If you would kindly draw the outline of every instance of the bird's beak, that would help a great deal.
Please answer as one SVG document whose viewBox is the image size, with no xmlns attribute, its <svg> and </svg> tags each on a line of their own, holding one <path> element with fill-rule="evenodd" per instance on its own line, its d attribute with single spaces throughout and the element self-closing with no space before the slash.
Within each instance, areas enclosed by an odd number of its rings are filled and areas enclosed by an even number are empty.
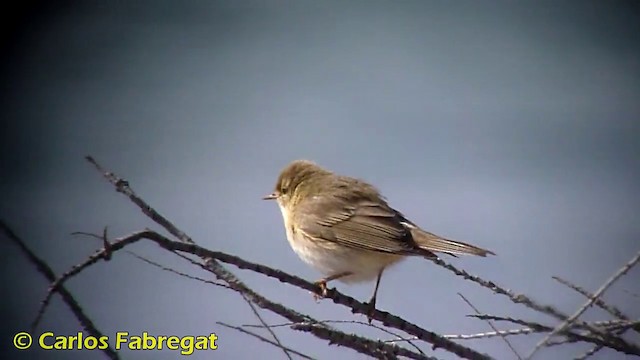
<svg viewBox="0 0 640 360">
<path fill-rule="evenodd" d="M 268 195 L 263 197 L 262 199 L 265 200 L 273 200 L 278 198 L 278 194 L 275 192 L 273 193 L 272 193 Z"/>
</svg>

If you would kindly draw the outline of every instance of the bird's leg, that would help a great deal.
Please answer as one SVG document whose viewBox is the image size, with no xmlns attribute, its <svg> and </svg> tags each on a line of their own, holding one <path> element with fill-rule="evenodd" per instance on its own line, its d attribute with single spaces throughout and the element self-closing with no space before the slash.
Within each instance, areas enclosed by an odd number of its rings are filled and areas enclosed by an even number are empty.
<svg viewBox="0 0 640 360">
<path fill-rule="evenodd" d="M 318 286 L 320 288 L 320 292 L 318 293 L 314 293 L 314 297 L 317 302 L 319 299 L 327 296 L 327 282 L 341 278 L 347 276 L 352 275 L 352 273 L 347 271 L 339 273 L 326 277 L 314 282 L 314 284 Z"/>
<path fill-rule="evenodd" d="M 375 309 L 377 294 L 379 286 L 384 269 L 385 268 L 383 268 L 379 271 L 374 290 L 374 292 L 369 302 L 364 304 L 368 307 L 369 307 L 367 315 L 368 321 L 370 323 L 373 321 L 372 316 Z"/>
</svg>

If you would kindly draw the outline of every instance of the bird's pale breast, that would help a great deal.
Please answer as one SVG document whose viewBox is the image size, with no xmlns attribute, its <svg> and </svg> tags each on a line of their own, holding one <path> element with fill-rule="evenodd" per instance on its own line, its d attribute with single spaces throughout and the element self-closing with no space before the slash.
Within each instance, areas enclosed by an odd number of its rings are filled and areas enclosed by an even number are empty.
<svg viewBox="0 0 640 360">
<path fill-rule="evenodd" d="M 404 256 L 352 248 L 329 241 L 310 238 L 305 234 L 295 228 L 289 219 L 288 212 L 284 207 L 280 206 L 284 221 L 288 242 L 299 257 L 305 262 L 326 276 L 329 276 L 344 272 L 350 272 L 354 274 L 337 280 L 347 283 L 370 281 L 376 278 L 381 269 L 401 260 Z"/>
</svg>

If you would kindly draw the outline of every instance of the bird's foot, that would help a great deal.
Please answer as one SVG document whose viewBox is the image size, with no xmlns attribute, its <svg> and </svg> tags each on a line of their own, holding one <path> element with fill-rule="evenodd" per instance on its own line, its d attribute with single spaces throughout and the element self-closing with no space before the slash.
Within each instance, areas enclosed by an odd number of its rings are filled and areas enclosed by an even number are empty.
<svg viewBox="0 0 640 360">
<path fill-rule="evenodd" d="M 326 280 L 322 279 L 315 282 L 314 283 L 319 289 L 319 291 L 313 293 L 314 300 L 317 302 L 321 299 L 327 296 L 327 284 Z"/>
<path fill-rule="evenodd" d="M 368 302 L 364 303 L 364 304 L 366 311 L 365 316 L 366 314 L 369 324 L 371 324 L 373 320 L 373 316 L 376 310 L 376 299 L 374 298 Z"/>
</svg>

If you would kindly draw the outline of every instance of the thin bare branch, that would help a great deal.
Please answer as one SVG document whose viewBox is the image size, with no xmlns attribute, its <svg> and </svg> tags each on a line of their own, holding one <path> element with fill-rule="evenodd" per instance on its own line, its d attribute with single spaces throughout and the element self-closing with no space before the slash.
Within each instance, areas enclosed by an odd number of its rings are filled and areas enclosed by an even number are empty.
<svg viewBox="0 0 640 360">
<path fill-rule="evenodd" d="M 380 359 L 397 359 L 398 355 L 413 359 L 426 360 L 437 360 L 437 358 L 428 356 L 413 352 L 407 349 L 392 344 L 388 344 L 382 341 L 376 341 L 353 334 L 349 334 L 339 331 L 328 331 L 326 327 L 321 326 L 317 324 L 302 323 L 293 325 L 290 328 L 301 331 L 309 332 L 329 340 L 329 344 L 337 344 L 343 346 L 349 346 L 364 354 L 367 354 Z"/>
<path fill-rule="evenodd" d="M 497 294 L 505 296 L 513 302 L 517 304 L 521 304 L 534 310 L 551 316 L 560 320 L 565 320 L 568 316 L 552 306 L 548 305 L 542 305 L 523 294 L 517 294 L 507 288 L 497 285 L 493 281 L 485 280 L 464 270 L 459 269 L 439 258 L 430 258 L 429 260 L 442 267 L 467 280 L 474 282 L 479 285 L 492 291 Z"/>
<path fill-rule="evenodd" d="M 145 262 L 161 269 L 178 275 L 184 277 L 206 283 L 227 288 L 230 288 L 225 284 L 219 283 L 181 272 L 171 268 L 166 267 L 153 261 L 139 255 L 131 251 L 124 250 L 129 254 Z M 270 334 L 271 334 L 279 348 L 283 350 L 288 359 L 292 359 L 286 347 L 282 345 L 281 341 L 269 326 L 263 318 L 259 313 L 254 304 L 250 302 L 247 298 L 243 296 L 243 298 L 250 308 L 256 317 L 265 327 Z"/>
<path fill-rule="evenodd" d="M 241 295 L 252 311 L 256 317 L 260 322 L 263 325 L 273 338 L 277 346 L 282 349 L 285 355 L 288 359 L 293 360 L 289 352 L 286 347 L 282 344 L 280 340 L 273 330 L 264 319 L 260 314 L 258 310 L 254 304 L 243 294 Z"/>
<path fill-rule="evenodd" d="M 539 342 L 527 357 L 527 359 L 531 359 L 537 351 L 547 344 L 548 341 L 554 336 L 564 330 L 592 305 L 614 282 L 629 271 L 640 259 L 640 252 L 638 252 L 632 259 L 615 273 L 594 293 L 592 297 L 571 316 L 565 321 L 560 324 L 549 333 L 544 339 Z M 640 355 L 640 347 L 636 349 L 636 354 Z M 632 344 L 628 344 L 632 347 L 636 347 Z"/>
<path fill-rule="evenodd" d="M 469 317 L 473 317 L 484 320 L 504 321 L 529 327 L 531 327 L 537 332 L 541 332 L 548 331 L 545 329 L 553 329 L 553 327 L 530 321 L 526 321 L 521 319 L 516 319 L 511 317 L 499 316 L 484 314 L 480 314 L 478 315 L 466 315 Z M 640 324 L 640 320 L 604 320 L 602 321 L 594 321 L 588 323 L 590 327 L 597 328 L 601 328 L 607 331 L 629 328 L 637 328 Z M 576 324 L 572 324 L 568 327 L 574 329 L 580 329 L 584 330 L 584 328 Z"/>
<path fill-rule="evenodd" d="M 50 281 L 56 280 L 56 275 L 47 263 L 36 255 L 26 244 L 22 239 L 17 236 L 14 232 L 4 221 L 0 219 L 0 228 L 7 238 L 11 240 L 16 244 L 31 263 L 35 265 L 37 270 L 42 274 Z M 58 290 L 59 294 L 83 327 L 89 334 L 97 338 L 105 336 L 97 329 L 93 322 L 84 312 L 73 296 L 65 287 L 61 286 Z M 101 349 L 106 356 L 111 359 L 119 359 L 118 354 L 109 346 L 104 349 Z M 36 329 L 32 327 L 31 332 Z"/>
<path fill-rule="evenodd" d="M 459 334 L 443 335 L 447 338 L 453 340 L 467 340 L 487 338 L 502 336 L 520 335 L 524 335 L 532 333 L 540 332 L 530 328 L 521 328 L 519 329 L 501 330 L 497 331 L 485 332 L 473 334 Z M 413 337 L 409 338 L 387 340 L 386 342 L 393 343 L 401 342 L 405 341 L 416 340 Z"/>
<path fill-rule="evenodd" d="M 124 250 L 129 254 L 145 262 L 161 269 L 178 275 L 184 277 L 202 282 L 226 288 L 230 288 L 225 284 L 219 283 L 181 272 L 171 268 L 166 267 L 153 261 L 139 255 L 131 251 Z M 283 346 L 280 340 L 263 318 L 259 313 L 254 304 L 241 294 L 241 295 L 252 311 L 258 320 L 264 325 L 267 330 L 272 336 L 278 347 L 283 350 L 288 359 L 292 360 L 291 356 L 287 350 L 286 346 Z"/>
<path fill-rule="evenodd" d="M 472 334 L 462 334 L 446 335 L 444 336 L 450 339 L 468 340 L 472 339 L 489 338 L 500 336 L 501 337 L 517 335 L 524 335 L 539 332 L 531 328 L 521 328 L 519 329 L 501 330 L 495 331 Z"/>
<path fill-rule="evenodd" d="M 552 327 L 531 321 L 524 320 L 506 316 L 498 316 L 486 314 L 480 314 L 476 315 L 467 315 L 468 317 L 472 317 L 484 320 L 502 321 L 509 322 L 531 328 L 537 331 L 544 332 L 548 329 L 552 329 Z"/>
<path fill-rule="evenodd" d="M 604 348 L 602 345 L 597 345 L 592 348 L 584 353 L 575 357 L 574 360 L 582 360 L 586 359 L 591 356 L 592 356 Z"/>
<path fill-rule="evenodd" d="M 636 298 L 640 298 L 640 295 L 636 293 L 630 291 L 626 289 L 623 289 L 623 293 L 624 292 L 631 296 Z"/>
<path fill-rule="evenodd" d="M 127 181 L 117 176 L 113 173 L 104 169 L 92 156 L 86 156 L 85 159 L 95 167 L 111 184 L 115 186 L 116 190 L 126 196 L 136 205 L 140 208 L 140 210 L 152 220 L 161 226 L 180 241 L 187 243 L 194 243 L 192 239 L 184 232 L 150 206 L 131 189 Z"/>
<path fill-rule="evenodd" d="M 82 236 L 91 237 L 97 239 L 101 241 L 103 240 L 103 236 L 92 233 L 79 231 L 78 231 L 74 232 L 72 232 L 71 235 L 76 236 Z"/>
<path fill-rule="evenodd" d="M 589 342 L 598 345 L 603 345 L 624 353 L 631 354 L 635 354 L 635 349 L 632 347 L 626 347 L 616 342 L 612 342 L 610 338 L 603 338 L 598 335 L 600 334 L 593 334 L 577 324 L 572 324 L 570 329 L 564 329 L 559 335 L 565 336 L 575 341 Z M 531 328 L 535 332 L 551 332 L 553 327 L 534 322 L 517 319 L 510 317 L 504 317 L 484 314 L 482 315 L 467 315 L 470 317 L 475 317 L 484 320 L 505 321 Z M 595 322 L 589 323 L 589 328 L 596 328 L 611 323 L 611 321 L 605 321 L 603 322 Z M 579 333 L 573 330 L 579 330 L 582 332 Z M 604 332 L 599 329 L 599 333 Z"/>
<path fill-rule="evenodd" d="M 396 342 L 406 342 L 415 348 L 420 354 L 424 355 L 424 352 L 412 341 L 420 340 L 414 337 L 412 339 L 403 337 L 396 333 L 386 329 L 386 328 L 367 322 L 355 320 L 321 320 L 320 323 L 325 324 L 355 324 L 373 328 L 395 337 L 397 338 Z M 270 328 L 281 327 L 290 327 L 294 325 L 299 325 L 296 323 L 282 323 L 278 324 L 269 325 Z M 247 324 L 242 325 L 242 327 L 246 327 L 263 328 L 263 325 Z M 391 341 L 384 341 L 387 342 L 394 342 L 393 340 Z"/>
<path fill-rule="evenodd" d="M 215 322 L 218 324 L 225 327 L 236 330 L 243 333 L 257 338 L 262 341 L 270 344 L 283 350 L 287 356 L 291 359 L 290 353 L 298 356 L 304 359 L 314 360 L 314 358 L 300 352 L 284 346 L 279 342 L 275 342 L 260 335 L 249 331 L 241 327 L 235 326 L 230 325 L 222 322 Z"/>
<path fill-rule="evenodd" d="M 416 339 L 418 338 L 410 339 L 406 338 L 392 331 L 388 330 L 383 327 L 368 322 L 353 320 L 324 320 L 323 323 L 351 323 L 374 328 L 387 334 L 395 337 L 399 340 L 402 340 L 406 342 L 418 351 L 420 354 L 425 355 L 425 353 L 412 341 L 420 339 Z"/>
<path fill-rule="evenodd" d="M 598 306 L 608 312 L 615 317 L 623 320 L 627 320 L 630 318 L 625 315 L 617 307 L 608 304 L 600 298 L 595 298 L 594 295 L 579 286 L 574 284 L 569 281 L 562 278 L 558 276 L 553 276 L 552 278 L 562 284 L 570 288 L 584 296 L 589 299 L 594 298 L 595 300 L 594 304 Z"/>
<path fill-rule="evenodd" d="M 632 329 L 639 333 L 640 329 L 640 322 L 636 321 L 628 321 L 627 324 L 619 323 L 621 324 L 612 324 L 606 327 L 608 331 L 614 331 L 618 335 L 624 334 L 627 330 Z M 593 355 L 604 348 L 604 345 L 598 344 L 592 348 L 581 355 L 578 356 L 574 359 L 580 360 L 585 359 Z M 626 322 L 626 320 L 622 320 L 621 322 Z"/>
<path fill-rule="evenodd" d="M 518 352 L 508 340 L 505 336 L 501 336 L 504 341 L 511 350 L 516 356 L 518 359 L 522 359 Z M 481 314 L 481 313 L 465 296 L 460 293 L 458 293 L 458 294 L 467 305 L 473 309 L 476 313 L 477 314 Z M 485 320 L 488 324 L 495 332 L 499 332 L 499 331 L 495 326 L 491 320 Z"/>
<path fill-rule="evenodd" d="M 113 249 L 110 247 L 99 250 L 82 263 L 74 266 L 58 278 L 52 280 L 46 295 L 42 301 L 36 316 L 31 326 L 32 330 L 36 328 L 41 320 L 49 304 L 54 293 L 58 291 L 61 285 L 70 278 L 76 275 L 86 268 L 102 259 L 110 258 Z M 130 243 L 133 243 L 141 239 L 144 231 L 137 232 L 123 238 L 117 239 L 119 249 Z M 103 240 L 100 236 L 94 234 L 82 232 L 76 232 L 71 235 L 81 235 L 93 237 Z"/>
<path fill-rule="evenodd" d="M 476 283 L 494 292 L 494 293 L 508 297 L 511 301 L 517 304 L 521 304 L 534 310 L 551 316 L 565 322 L 569 315 L 563 313 L 552 306 L 540 304 L 524 294 L 516 294 L 512 291 L 503 287 L 496 285 L 494 282 L 485 280 L 477 276 L 469 274 L 468 272 L 458 269 L 452 265 L 445 262 L 439 258 L 430 258 L 429 260 L 463 278 Z M 613 344 L 618 344 L 618 350 L 627 352 L 636 353 L 637 347 L 612 333 L 606 333 L 596 328 L 590 327 L 590 325 L 578 319 L 573 322 L 583 328 L 601 337 L 606 339 Z"/>
<path fill-rule="evenodd" d="M 605 303 L 601 298 L 597 298 L 594 304 L 598 306 L 608 312 L 615 317 L 621 319 L 628 320 L 629 318 L 625 315 L 616 307 L 612 305 Z M 569 281 L 558 276 L 552 276 L 553 279 L 570 288 L 584 296 L 588 298 L 594 298 L 594 295 L 589 292 L 581 287 L 572 283 Z M 593 355 L 605 347 L 602 345 L 595 345 L 594 347 L 583 354 L 575 358 L 578 359 L 585 359 Z M 616 332 L 616 335 L 622 335 L 628 328 Z M 639 331 L 636 328 L 635 331 Z M 634 327 L 629 327 L 632 329 Z"/>
<path fill-rule="evenodd" d="M 176 275 L 187 278 L 193 280 L 216 286 L 219 286 L 225 288 L 229 288 L 227 284 L 216 282 L 195 276 L 167 267 L 156 262 L 146 258 L 133 252 L 134 251 L 124 250 L 128 254 L 144 262 L 160 269 L 161 270 L 176 274 Z"/>
</svg>

